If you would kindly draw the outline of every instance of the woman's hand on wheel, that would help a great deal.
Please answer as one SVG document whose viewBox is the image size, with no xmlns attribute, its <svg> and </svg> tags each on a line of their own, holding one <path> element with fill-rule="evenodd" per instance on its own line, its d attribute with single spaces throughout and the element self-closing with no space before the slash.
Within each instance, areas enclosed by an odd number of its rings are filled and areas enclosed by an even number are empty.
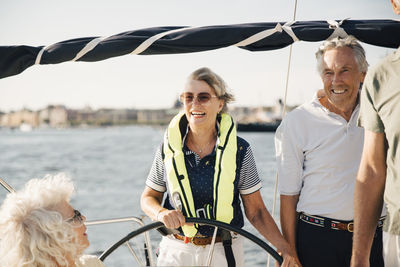
<svg viewBox="0 0 400 267">
<path fill-rule="evenodd" d="M 177 210 L 172 210 L 164 209 L 159 212 L 157 216 L 157 220 L 163 223 L 168 228 L 172 229 L 176 229 L 184 225 L 186 220 L 181 211 Z"/>
</svg>

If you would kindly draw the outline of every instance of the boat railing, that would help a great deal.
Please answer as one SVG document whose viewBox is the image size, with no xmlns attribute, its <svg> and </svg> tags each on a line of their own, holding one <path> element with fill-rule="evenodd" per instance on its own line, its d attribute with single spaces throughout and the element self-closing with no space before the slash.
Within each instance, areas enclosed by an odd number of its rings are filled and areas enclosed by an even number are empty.
<svg viewBox="0 0 400 267">
<path fill-rule="evenodd" d="M 106 224 L 110 224 L 121 223 L 130 222 L 137 223 L 141 227 L 145 225 L 144 220 L 147 216 L 144 215 L 139 217 L 134 216 L 130 217 L 113 218 L 107 219 L 101 219 L 86 221 L 85 224 L 86 226 L 90 226 Z M 144 232 L 144 238 L 145 246 L 149 252 L 153 251 L 152 249 L 152 245 L 151 245 L 149 232 Z M 132 255 L 139 264 L 140 264 L 140 260 L 138 256 L 134 250 L 129 242 L 125 242 L 125 243 L 129 250 Z M 154 258 L 152 253 L 148 253 L 148 258 L 150 265 L 151 266 L 155 266 L 155 263 Z"/>
</svg>

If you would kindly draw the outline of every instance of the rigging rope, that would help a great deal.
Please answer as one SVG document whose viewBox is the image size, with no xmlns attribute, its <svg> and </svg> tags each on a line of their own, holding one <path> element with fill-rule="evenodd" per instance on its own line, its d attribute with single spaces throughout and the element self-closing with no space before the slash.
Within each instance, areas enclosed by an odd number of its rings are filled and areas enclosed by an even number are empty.
<svg viewBox="0 0 400 267">
<path fill-rule="evenodd" d="M 289 52 L 288 65 L 286 79 L 285 89 L 284 100 L 283 104 L 284 104 L 281 116 L 282 121 L 286 114 L 287 104 L 287 97 L 289 78 L 291 62 L 292 52 L 293 43 L 292 45 L 291 43 Z M 275 180 L 274 193 L 273 201 L 272 214 L 271 214 L 274 220 L 275 218 L 275 214 L 277 197 L 278 177 L 278 172 L 276 172 Z M 297 4 L 297 0 L 295 0 L 294 10 L 293 17 L 293 21 L 297 20 L 296 19 Z M 268 259 L 267 266 L 269 267 L 270 265 L 270 261 L 271 257 L 269 254 Z"/>
</svg>

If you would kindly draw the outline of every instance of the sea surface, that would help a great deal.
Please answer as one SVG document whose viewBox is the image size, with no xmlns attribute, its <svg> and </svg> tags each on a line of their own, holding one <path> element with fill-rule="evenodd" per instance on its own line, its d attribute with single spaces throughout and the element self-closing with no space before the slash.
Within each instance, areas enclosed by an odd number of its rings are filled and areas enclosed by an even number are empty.
<svg viewBox="0 0 400 267">
<path fill-rule="evenodd" d="M 0 177 L 16 189 L 20 189 L 30 178 L 41 178 L 47 174 L 66 173 L 72 178 L 76 187 L 76 192 L 71 201 L 72 206 L 80 211 L 90 220 L 136 216 L 139 217 L 144 214 L 140 208 L 140 196 L 145 184 L 146 178 L 151 166 L 156 148 L 160 145 L 165 127 L 159 126 L 126 126 L 124 127 L 56 129 L 36 129 L 30 132 L 21 132 L 17 130 L 0 129 Z M 263 186 L 261 193 L 268 210 L 272 211 L 274 189 L 276 176 L 274 153 L 273 133 L 239 133 L 240 136 L 247 140 L 251 145 Z M 86 252 L 90 254 L 99 254 L 114 243 L 131 231 L 138 228 L 138 224 L 128 223 L 122 224 L 110 224 L 98 226 L 88 226 L 88 234 L 91 246 Z M 104 262 L 109 266 L 136 266 L 126 247 L 121 247 Z M 265 253 L 245 244 L 246 254 L 251 255 L 246 258 L 246 266 L 266 266 L 266 258 Z M 246 221 L 244 229 L 261 237 L 253 227 Z M 0 200 L 2 203 L 8 191 L 0 186 Z M 277 223 L 279 215 L 275 215 Z M 146 223 L 151 222 L 145 218 Z M 152 236 L 158 236 L 155 232 Z"/>
</svg>

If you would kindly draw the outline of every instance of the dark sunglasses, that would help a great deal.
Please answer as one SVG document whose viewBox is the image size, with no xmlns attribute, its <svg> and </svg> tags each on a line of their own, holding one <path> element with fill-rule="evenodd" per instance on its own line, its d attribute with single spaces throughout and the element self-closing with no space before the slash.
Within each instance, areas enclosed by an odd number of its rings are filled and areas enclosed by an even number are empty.
<svg viewBox="0 0 400 267">
<path fill-rule="evenodd" d="M 71 222 L 69 223 L 74 222 L 83 223 L 84 219 L 83 221 L 83 215 L 79 212 L 81 211 L 75 210 L 74 211 L 74 216 L 69 219 L 67 219 L 67 222 Z"/>
<path fill-rule="evenodd" d="M 185 92 L 180 95 L 180 101 L 184 104 L 189 105 L 187 104 L 192 104 L 196 99 L 198 103 L 203 104 L 207 104 L 211 99 L 212 98 L 216 98 L 219 96 L 209 94 L 208 92 L 203 92 L 196 95 L 196 97 L 193 93 L 187 92 Z"/>
</svg>

